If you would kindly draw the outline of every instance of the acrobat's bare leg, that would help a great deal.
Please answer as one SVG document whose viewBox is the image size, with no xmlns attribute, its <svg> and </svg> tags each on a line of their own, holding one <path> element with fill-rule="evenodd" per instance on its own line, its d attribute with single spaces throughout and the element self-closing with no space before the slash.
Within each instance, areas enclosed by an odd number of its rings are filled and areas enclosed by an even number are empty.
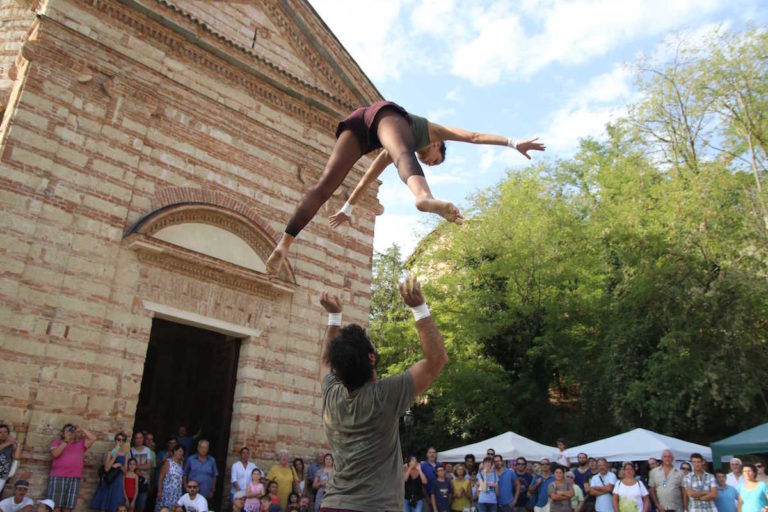
<svg viewBox="0 0 768 512">
<path fill-rule="evenodd" d="M 361 151 L 358 141 L 351 131 L 345 129 L 338 137 L 323 173 L 317 184 L 310 189 L 302 198 L 287 226 L 278 244 L 269 257 L 266 263 L 267 274 L 277 274 L 284 261 L 292 242 L 298 234 L 311 220 L 319 209 L 328 199 L 343 181 L 350 170 L 361 156 Z"/>
</svg>

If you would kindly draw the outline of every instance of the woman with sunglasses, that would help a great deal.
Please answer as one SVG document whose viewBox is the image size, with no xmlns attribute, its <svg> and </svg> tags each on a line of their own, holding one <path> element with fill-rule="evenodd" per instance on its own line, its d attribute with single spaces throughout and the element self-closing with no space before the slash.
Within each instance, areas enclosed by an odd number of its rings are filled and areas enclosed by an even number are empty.
<svg viewBox="0 0 768 512">
<path fill-rule="evenodd" d="M 744 482 L 738 487 L 738 497 L 737 512 L 762 512 L 768 510 L 768 484 L 757 480 L 756 477 L 757 472 L 754 464 L 744 464 L 742 471 L 745 478 Z"/>
<path fill-rule="evenodd" d="M 684 472 L 684 476 L 686 476 L 690 473 L 692 469 L 690 463 L 686 462 L 683 462 L 680 467 L 680 470 Z"/>
<path fill-rule="evenodd" d="M 104 456 L 104 473 L 91 502 L 90 507 L 92 509 L 109 512 L 115 512 L 119 505 L 125 504 L 124 480 L 127 460 L 130 458 L 130 444 L 125 433 L 118 433 L 115 437 L 115 446 Z"/>
</svg>

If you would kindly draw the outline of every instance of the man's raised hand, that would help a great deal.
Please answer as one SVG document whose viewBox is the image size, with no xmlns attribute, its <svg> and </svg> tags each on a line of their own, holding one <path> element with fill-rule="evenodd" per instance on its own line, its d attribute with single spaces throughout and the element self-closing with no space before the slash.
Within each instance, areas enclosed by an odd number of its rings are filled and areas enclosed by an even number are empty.
<svg viewBox="0 0 768 512">
<path fill-rule="evenodd" d="M 320 303 L 325 309 L 329 313 L 342 313 L 342 305 L 339 297 L 335 295 L 331 295 L 327 292 L 322 292 Z"/>
<path fill-rule="evenodd" d="M 399 291 L 406 305 L 412 308 L 425 304 L 425 299 L 422 292 L 421 287 L 416 276 L 408 275 L 399 284 Z"/>
<path fill-rule="evenodd" d="M 533 138 L 521 141 L 516 143 L 516 149 L 525 157 L 530 160 L 531 158 L 528 154 L 528 152 L 533 150 L 538 151 L 545 151 L 546 147 L 544 143 L 538 142 L 538 137 Z"/>
</svg>

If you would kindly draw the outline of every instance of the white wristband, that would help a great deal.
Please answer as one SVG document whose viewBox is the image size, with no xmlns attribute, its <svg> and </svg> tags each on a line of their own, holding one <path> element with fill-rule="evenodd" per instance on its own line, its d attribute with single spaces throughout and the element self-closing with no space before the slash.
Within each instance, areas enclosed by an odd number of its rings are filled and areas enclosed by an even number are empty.
<svg viewBox="0 0 768 512">
<path fill-rule="evenodd" d="M 519 142 L 519 141 L 513 138 L 509 137 L 507 142 L 507 146 L 512 147 L 516 149 Z"/>
<path fill-rule="evenodd" d="M 411 308 L 412 312 L 414 316 L 414 320 L 417 322 L 422 319 L 430 316 L 430 312 L 428 307 L 426 303 Z"/>
<path fill-rule="evenodd" d="M 328 325 L 331 326 L 340 326 L 341 324 L 342 317 L 342 313 L 329 313 L 328 318 Z"/>
<path fill-rule="evenodd" d="M 348 216 L 351 216 L 353 209 L 353 205 L 351 204 L 347 201 L 340 210 L 341 213 L 343 213 Z"/>
</svg>

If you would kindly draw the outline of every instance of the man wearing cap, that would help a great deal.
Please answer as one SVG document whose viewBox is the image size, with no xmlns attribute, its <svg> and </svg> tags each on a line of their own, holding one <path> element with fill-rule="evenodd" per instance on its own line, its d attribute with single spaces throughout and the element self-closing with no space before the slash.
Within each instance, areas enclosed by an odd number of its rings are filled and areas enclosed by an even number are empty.
<svg viewBox="0 0 768 512">
<path fill-rule="evenodd" d="M 53 500 L 49 499 L 41 499 L 43 500 L 38 500 L 36 508 L 36 512 L 52 512 L 55 508 L 55 504 Z"/>
<path fill-rule="evenodd" d="M 233 506 L 233 512 L 242 512 L 245 504 L 246 498 L 246 491 L 240 490 L 234 493 L 232 498 Z"/>
<path fill-rule="evenodd" d="M 0 511 L 5 512 L 32 512 L 34 501 L 26 496 L 29 486 L 28 480 L 17 480 L 15 484 L 13 497 L 12 496 L 0 501 Z"/>
</svg>

